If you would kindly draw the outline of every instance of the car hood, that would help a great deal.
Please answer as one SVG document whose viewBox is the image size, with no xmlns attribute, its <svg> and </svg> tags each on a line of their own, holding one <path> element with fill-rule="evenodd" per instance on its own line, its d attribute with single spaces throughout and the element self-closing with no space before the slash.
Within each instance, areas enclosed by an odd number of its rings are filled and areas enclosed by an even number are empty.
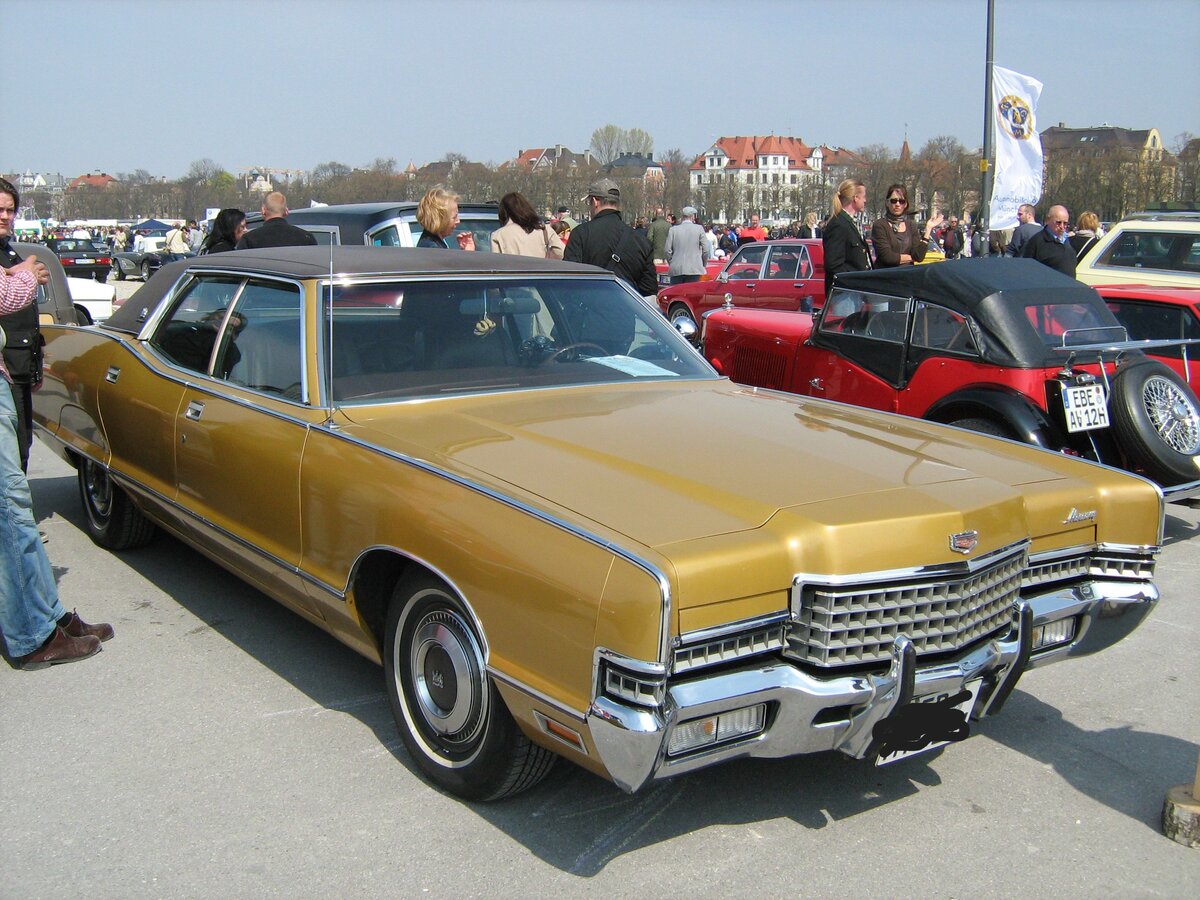
<svg viewBox="0 0 1200 900">
<path fill-rule="evenodd" d="M 388 450 L 410 456 L 571 521 L 586 520 L 650 547 L 760 528 L 782 509 L 900 490 L 936 493 L 941 504 L 955 494 L 941 486 L 977 479 L 1011 500 L 1015 486 L 1063 478 L 1060 473 L 1038 464 L 1038 452 L 919 421 L 838 404 L 736 386 L 723 379 L 667 385 L 593 387 L 454 398 L 345 409 L 347 433 Z"/>
</svg>

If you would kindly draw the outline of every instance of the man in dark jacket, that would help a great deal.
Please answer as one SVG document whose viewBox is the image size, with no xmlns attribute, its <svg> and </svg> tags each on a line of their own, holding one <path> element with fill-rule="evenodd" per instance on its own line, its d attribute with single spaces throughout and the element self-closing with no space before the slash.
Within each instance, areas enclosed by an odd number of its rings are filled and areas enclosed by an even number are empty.
<svg viewBox="0 0 1200 900">
<path fill-rule="evenodd" d="M 646 233 L 646 237 L 651 248 L 653 262 L 666 262 L 665 245 L 671 224 L 664 215 L 664 210 L 660 207 L 657 208 Z"/>
<path fill-rule="evenodd" d="M 315 246 L 317 242 L 312 234 L 285 221 L 288 211 L 286 198 L 281 192 L 271 192 L 264 200 L 261 210 L 264 224 L 253 230 L 249 231 L 237 242 L 236 250 L 294 246 Z"/>
<path fill-rule="evenodd" d="M 586 263 L 607 269 L 630 283 L 641 295 L 650 296 L 657 294 L 657 278 L 652 260 L 650 245 L 645 238 L 623 222 L 620 211 L 620 192 L 616 182 L 603 177 L 592 185 L 586 197 L 590 207 L 591 219 L 572 230 L 564 255 L 565 261 Z"/>
<path fill-rule="evenodd" d="M 1070 245 L 1068 239 L 1069 213 L 1066 206 L 1054 205 L 1048 212 L 1045 219 L 1045 227 L 1036 235 L 1026 242 L 1021 252 L 1022 258 L 1032 258 L 1071 277 L 1075 277 L 1077 260 L 1074 249 Z"/>
</svg>

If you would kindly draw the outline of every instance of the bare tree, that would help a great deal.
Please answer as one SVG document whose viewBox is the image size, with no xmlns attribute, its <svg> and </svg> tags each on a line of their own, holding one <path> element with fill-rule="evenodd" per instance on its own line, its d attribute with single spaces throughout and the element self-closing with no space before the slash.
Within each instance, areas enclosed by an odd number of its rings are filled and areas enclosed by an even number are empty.
<svg viewBox="0 0 1200 900">
<path fill-rule="evenodd" d="M 689 160 L 677 147 L 668 150 L 660 160 L 664 171 L 662 200 L 665 208 L 677 211 L 690 204 L 691 198 Z"/>
<path fill-rule="evenodd" d="M 590 148 L 601 165 L 606 165 L 615 160 L 623 148 L 624 131 L 617 126 L 611 123 L 594 130 L 591 139 Z"/>
<path fill-rule="evenodd" d="M 650 134 L 639 128 L 633 128 L 624 133 L 623 145 L 620 149 L 625 152 L 648 156 L 652 154 L 654 146 L 654 140 Z"/>
</svg>

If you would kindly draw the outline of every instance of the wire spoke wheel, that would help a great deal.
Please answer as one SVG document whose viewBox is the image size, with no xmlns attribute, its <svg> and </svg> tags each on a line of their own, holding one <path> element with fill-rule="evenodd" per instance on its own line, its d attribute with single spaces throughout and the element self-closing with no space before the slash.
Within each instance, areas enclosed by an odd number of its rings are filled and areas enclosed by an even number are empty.
<svg viewBox="0 0 1200 900">
<path fill-rule="evenodd" d="M 1193 455 L 1200 452 L 1200 417 L 1194 404 L 1174 383 L 1156 374 L 1147 379 L 1142 388 L 1142 399 L 1148 416 L 1155 429 L 1166 444 L 1179 453 Z"/>
</svg>

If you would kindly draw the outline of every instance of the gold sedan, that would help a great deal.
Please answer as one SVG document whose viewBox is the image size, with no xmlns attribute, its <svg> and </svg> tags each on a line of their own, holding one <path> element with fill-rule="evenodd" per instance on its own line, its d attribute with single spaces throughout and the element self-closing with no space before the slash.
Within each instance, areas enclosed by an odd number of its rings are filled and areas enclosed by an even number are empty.
<svg viewBox="0 0 1200 900">
<path fill-rule="evenodd" d="M 518 257 L 382 248 L 292 248 L 201 257 L 168 265 L 101 327 L 46 326 L 45 383 L 35 402 L 41 436 L 76 468 L 89 533 L 116 551 L 145 544 L 160 529 L 174 534 L 383 667 L 399 733 L 426 777 L 465 798 L 495 799 L 534 785 L 560 755 L 632 791 L 660 778 L 744 756 L 778 757 L 837 749 L 857 758 L 886 763 L 967 735 L 976 721 L 997 712 L 1024 670 L 1107 647 L 1135 627 L 1158 600 L 1152 577 L 1161 534 L 1161 493 L 1145 479 L 1020 445 L 893 415 L 739 386 L 719 377 L 661 315 L 613 275 L 595 268 Z"/>
</svg>

